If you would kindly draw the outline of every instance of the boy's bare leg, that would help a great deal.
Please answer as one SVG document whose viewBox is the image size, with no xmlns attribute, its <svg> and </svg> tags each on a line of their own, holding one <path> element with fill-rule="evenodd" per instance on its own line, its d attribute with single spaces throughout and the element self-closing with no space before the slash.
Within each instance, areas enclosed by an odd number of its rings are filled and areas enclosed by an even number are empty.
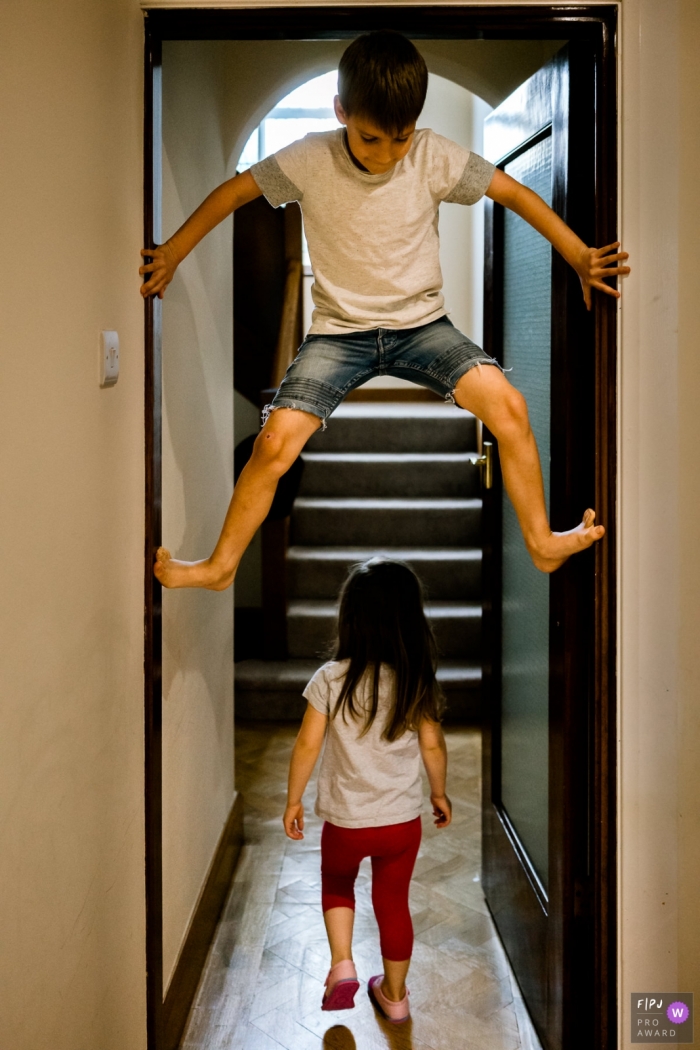
<svg viewBox="0 0 700 1050">
<path fill-rule="evenodd" d="M 504 483 L 517 515 L 527 548 L 536 567 L 544 572 L 551 572 L 557 569 L 572 555 L 589 547 L 604 536 L 605 528 L 595 525 L 595 512 L 589 508 L 584 513 L 582 522 L 572 530 L 562 533 L 552 532 L 547 518 L 540 461 L 534 436 L 530 427 L 526 401 L 497 367 L 488 365 L 471 368 L 459 381 L 454 392 L 457 403 L 480 418 L 498 440 L 500 460 Z"/>
<path fill-rule="evenodd" d="M 275 494 L 279 478 L 291 467 L 309 438 L 321 425 L 321 419 L 313 414 L 295 409 L 279 408 L 272 412 L 256 440 L 251 458 L 241 473 L 233 494 L 221 533 L 214 551 L 209 558 L 194 562 L 186 562 L 173 559 L 165 548 L 158 548 L 154 572 L 159 581 L 168 588 L 199 587 L 222 591 L 232 584 L 241 557 L 268 512 Z"/>
</svg>

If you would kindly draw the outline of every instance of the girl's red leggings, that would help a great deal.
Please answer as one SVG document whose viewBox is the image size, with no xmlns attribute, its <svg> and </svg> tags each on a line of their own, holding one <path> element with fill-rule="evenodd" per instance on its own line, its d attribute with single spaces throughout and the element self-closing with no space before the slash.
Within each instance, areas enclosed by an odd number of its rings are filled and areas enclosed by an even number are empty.
<svg viewBox="0 0 700 1050">
<path fill-rule="evenodd" d="M 336 907 L 355 908 L 354 885 L 361 860 L 369 856 L 372 861 L 372 901 L 379 928 L 382 957 L 392 961 L 402 961 L 411 958 L 413 943 L 413 930 L 408 903 L 409 885 L 421 839 L 421 819 L 418 817 L 409 822 L 377 827 L 348 829 L 324 822 L 321 844 L 322 904 L 323 912 Z"/>
</svg>

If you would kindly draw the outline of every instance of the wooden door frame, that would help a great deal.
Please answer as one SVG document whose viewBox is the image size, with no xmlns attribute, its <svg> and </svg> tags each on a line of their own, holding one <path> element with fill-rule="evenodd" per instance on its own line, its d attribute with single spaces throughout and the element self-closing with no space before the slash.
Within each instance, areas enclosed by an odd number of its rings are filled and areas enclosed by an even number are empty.
<svg viewBox="0 0 700 1050">
<path fill-rule="evenodd" d="M 604 805 L 599 779 L 606 766 L 600 751 L 601 665 L 604 655 L 595 644 L 603 610 L 599 590 L 606 557 L 614 555 L 614 535 L 610 549 L 597 548 L 573 560 L 550 580 L 550 690 L 549 713 L 550 880 L 545 891 L 500 800 L 500 612 L 497 597 L 501 592 L 501 491 L 498 483 L 485 502 L 487 545 L 485 549 L 485 713 L 483 761 L 484 888 L 513 961 L 522 968 L 531 956 L 543 965 L 526 992 L 544 1043 L 549 1032 L 554 1046 L 614 1046 L 613 947 L 600 932 L 604 907 L 614 904 L 614 886 L 604 862 L 611 825 L 597 818 Z M 615 326 L 615 302 L 598 296 L 593 317 L 585 313 L 576 276 L 556 253 L 552 257 L 552 524 L 555 529 L 565 528 L 588 500 L 598 508 L 605 505 L 600 467 L 576 435 L 597 430 L 606 368 L 612 368 L 611 345 L 600 338 L 601 317 Z M 544 88 L 544 96 L 525 109 L 533 114 L 520 144 L 499 161 L 500 167 L 550 133 L 553 141 L 553 206 L 590 244 L 615 231 L 606 225 L 605 200 L 593 200 L 592 185 L 600 186 L 600 166 L 592 167 L 602 132 L 590 102 L 593 92 L 599 97 L 605 40 L 601 35 L 595 50 L 573 43 L 527 83 L 532 93 Z M 486 214 L 485 317 L 485 351 L 502 360 L 502 265 L 503 209 L 488 201 Z M 614 505 L 604 509 L 606 525 L 614 526 Z M 558 173 L 568 170 L 565 182 Z"/>
<path fill-rule="evenodd" d="M 360 32 L 378 28 L 395 28 L 416 39 L 586 39 L 598 41 L 596 128 L 596 244 L 614 241 L 617 227 L 617 72 L 615 46 L 618 9 L 616 4 L 574 7 L 513 5 L 473 7 L 431 6 L 289 7 L 234 9 L 208 8 L 145 10 L 144 159 L 144 244 L 151 247 L 160 236 L 160 77 L 163 40 L 320 39 L 352 38 Z M 617 1043 L 616 826 L 616 578 L 617 346 L 616 313 L 612 304 L 597 299 L 595 313 L 596 379 L 595 383 L 596 507 L 608 530 L 605 543 L 596 547 L 594 642 L 594 711 L 592 809 L 594 866 L 593 895 L 595 950 L 595 1045 L 601 1050 L 613 1050 Z M 145 302 L 145 535 L 144 590 L 145 862 L 147 1030 L 147 1050 L 163 1050 L 162 779 L 162 636 L 161 589 L 151 572 L 156 548 L 161 544 L 162 451 L 161 303 L 150 299 Z M 483 747 L 488 754 L 491 739 L 486 728 Z"/>
<path fill-rule="evenodd" d="M 163 891 L 162 868 L 162 588 L 153 573 L 155 552 L 161 543 L 162 506 L 162 305 L 160 299 L 151 297 L 145 300 L 145 502 L 144 631 L 145 869 L 147 1050 L 163 1050 Z M 161 37 L 149 31 L 147 19 L 144 60 L 144 247 L 152 247 L 160 240 L 161 192 Z"/>
</svg>

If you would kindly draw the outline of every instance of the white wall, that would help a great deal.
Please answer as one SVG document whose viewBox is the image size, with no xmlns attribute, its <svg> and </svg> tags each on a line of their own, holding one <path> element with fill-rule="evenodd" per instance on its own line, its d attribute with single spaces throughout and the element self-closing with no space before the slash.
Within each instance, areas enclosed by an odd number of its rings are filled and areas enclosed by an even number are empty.
<svg viewBox="0 0 700 1050">
<path fill-rule="evenodd" d="M 5 1050 L 134 1050 L 145 1047 L 145 1004 L 143 759 L 143 311 L 137 271 L 142 232 L 143 19 L 134 0 L 61 0 L 4 0 L 0 7 L 0 143 L 0 202 L 3 251 L 0 257 L 0 519 L 2 556 L 0 694 L 2 729 L 0 736 L 0 1046 Z M 116 328 L 121 338 L 121 375 L 115 388 L 99 389 L 97 374 L 98 332 Z"/>
<path fill-rule="evenodd" d="M 233 593 L 188 590 L 163 593 L 163 885 L 164 981 L 168 984 L 212 857 L 233 801 Z M 232 219 L 220 225 L 181 265 L 163 301 L 163 540 L 176 556 L 189 560 L 208 556 L 216 543 L 233 488 L 233 443 Z M 220 128 L 226 93 L 219 45 L 166 42 L 163 48 L 163 235 L 170 236 L 212 188 L 226 178 L 226 159 Z"/>
<path fill-rule="evenodd" d="M 483 318 L 483 224 L 484 204 L 483 200 L 470 207 L 446 203 L 440 204 L 440 256 L 444 282 L 443 291 L 449 316 L 455 326 L 480 345 L 482 340 Z M 428 127 L 440 134 L 479 154 L 483 154 L 483 119 L 492 110 L 489 105 L 459 84 L 431 72 L 425 106 L 418 121 L 418 127 Z"/>
</svg>

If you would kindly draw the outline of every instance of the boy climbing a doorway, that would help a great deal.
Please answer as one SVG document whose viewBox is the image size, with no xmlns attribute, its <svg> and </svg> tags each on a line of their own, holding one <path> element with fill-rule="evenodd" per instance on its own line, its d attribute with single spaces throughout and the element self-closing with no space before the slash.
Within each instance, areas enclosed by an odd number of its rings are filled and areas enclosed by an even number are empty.
<svg viewBox="0 0 700 1050">
<path fill-rule="evenodd" d="M 504 484 L 516 511 L 530 557 L 541 572 L 553 572 L 571 556 L 601 539 L 605 531 L 588 508 L 580 524 L 566 533 L 552 533 L 547 518 L 539 457 L 524 398 L 507 379 L 498 364 L 449 322 L 442 293 L 437 218 L 440 201 L 471 205 L 485 195 L 516 212 L 548 240 L 579 275 L 586 305 L 590 310 L 593 290 L 620 296 L 604 279 L 630 273 L 618 244 L 590 249 L 535 193 L 475 154 L 427 129 L 415 129 L 427 92 L 428 75 L 424 60 L 411 42 L 394 32 L 376 32 L 357 38 L 341 56 L 335 109 L 341 128 L 303 138 L 219 186 L 165 244 L 141 253 L 151 261 L 141 266 L 142 294 L 162 297 L 180 262 L 212 228 L 241 206 L 263 194 L 274 207 L 296 200 L 301 205 L 314 276 L 314 314 L 310 330 L 269 407 L 251 458 L 238 479 L 217 545 L 210 557 L 194 562 L 177 561 L 163 548 L 158 550 L 154 572 L 164 586 L 224 589 L 231 584 L 243 553 L 268 512 L 280 477 L 290 468 L 313 433 L 320 428 L 348 393 L 375 375 L 393 375 L 424 385 L 479 417 L 497 439 Z"/>
</svg>

